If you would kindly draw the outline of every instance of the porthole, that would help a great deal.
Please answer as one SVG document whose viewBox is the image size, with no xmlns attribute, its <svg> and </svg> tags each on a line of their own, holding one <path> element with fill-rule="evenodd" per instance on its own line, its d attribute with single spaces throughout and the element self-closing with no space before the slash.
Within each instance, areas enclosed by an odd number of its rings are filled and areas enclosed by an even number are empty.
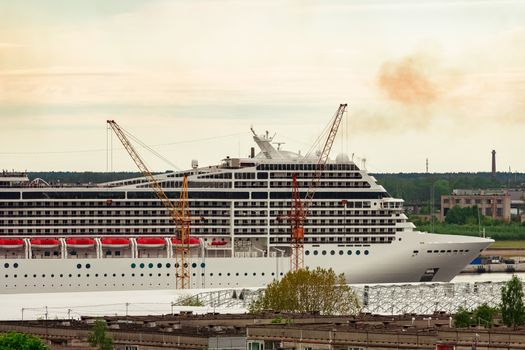
<svg viewBox="0 0 525 350">
<path fill-rule="evenodd" d="M 44 274 L 42 274 L 42 278 L 45 278 L 47 276 Z"/>
<path fill-rule="evenodd" d="M 87 263 L 85 267 L 88 269 L 90 269 L 91 266 L 88 262 L 88 265 Z"/>
<path fill-rule="evenodd" d="M 19 264 L 18 266 L 18 263 L 14 263 L 13 266 L 14 268 L 18 268 Z"/>
<path fill-rule="evenodd" d="M 331 250 L 330 253 L 331 255 L 335 255 L 335 251 L 333 250 Z"/>
<path fill-rule="evenodd" d="M 205 263 L 201 263 L 200 266 L 201 268 L 205 268 Z"/>
<path fill-rule="evenodd" d="M 145 266 L 145 264 L 144 263 L 140 263 L 140 268 L 144 268 Z"/>
<path fill-rule="evenodd" d="M 348 250 L 347 254 L 350 255 L 352 255 L 352 251 L 350 250 Z"/>
<path fill-rule="evenodd" d="M 322 255 L 326 255 L 327 252 L 324 250 L 322 251 Z"/>
<path fill-rule="evenodd" d="M 34 273 L 33 278 L 36 278 L 38 276 L 35 274 Z M 71 275 L 70 274 L 70 276 L 71 276 Z"/>
<path fill-rule="evenodd" d="M 158 277 L 161 277 L 161 273 L 158 273 Z"/>
<path fill-rule="evenodd" d="M 140 276 L 143 277 L 144 277 L 144 273 L 141 273 Z"/>
<path fill-rule="evenodd" d="M 81 274 L 78 274 L 77 277 L 80 278 L 81 276 Z"/>
<path fill-rule="evenodd" d="M 254 271 L 253 276 L 256 276 L 256 273 Z"/>
<path fill-rule="evenodd" d="M 98 272 L 96 275 L 95 273 L 95 277 L 98 277 L 99 276 Z"/>
<path fill-rule="evenodd" d="M 228 271 L 227 276 L 230 276 L 230 273 Z"/>
<path fill-rule="evenodd" d="M 153 263 L 149 263 L 148 266 L 149 268 L 153 268 Z"/>
<path fill-rule="evenodd" d="M 171 264 L 169 263 L 167 263 L 166 266 L 166 268 L 171 268 Z"/>
<path fill-rule="evenodd" d="M 151 272 L 149 275 L 149 277 L 152 277 L 153 276 Z"/>
<path fill-rule="evenodd" d="M 27 278 L 29 276 L 26 274 L 25 273 L 24 278 Z M 61 277 L 62 277 L 62 276 L 61 275 Z"/>
<path fill-rule="evenodd" d="M 63 274 L 60 274 L 60 278 L 63 278 Z M 27 275 L 26 276 L 27 278 Z"/>
<path fill-rule="evenodd" d="M 369 253 L 368 249 L 367 251 L 366 249 L 364 252 L 365 255 L 368 255 Z"/>
<path fill-rule="evenodd" d="M 107 277 L 107 273 L 104 273 L 104 277 Z"/>
<path fill-rule="evenodd" d="M 213 276 L 213 273 L 210 273 L 210 276 Z"/>
<path fill-rule="evenodd" d="M 7 264 L 6 262 L 4 265 L 5 268 L 8 268 L 9 266 L 8 262 Z"/>
<path fill-rule="evenodd" d="M 132 273 L 131 276 L 134 277 L 135 277 L 135 273 Z"/>
<path fill-rule="evenodd" d="M 306 254 L 308 256 L 310 253 L 309 249 L 308 251 L 307 249 L 305 252 L 305 256 Z"/>
<path fill-rule="evenodd" d="M 313 253 L 314 255 L 318 255 L 318 251 L 316 250 L 314 250 Z"/>
<path fill-rule="evenodd" d="M 196 263 L 192 263 L 192 268 L 196 268 L 197 266 L 197 264 Z"/>
<path fill-rule="evenodd" d="M 360 255 L 361 251 L 360 253 L 360 250 L 357 250 L 356 253 L 356 255 Z"/>
<path fill-rule="evenodd" d="M 170 277 L 170 273 L 167 273 L 166 276 L 169 277 Z M 196 275 L 194 274 L 193 274 L 194 276 Z"/>
<path fill-rule="evenodd" d="M 116 277 L 116 274 L 114 272 L 112 276 L 115 277 Z"/>
<path fill-rule="evenodd" d="M 162 268 L 162 264 L 160 263 L 158 263 L 157 266 L 157 268 Z"/>
<path fill-rule="evenodd" d="M 339 255 L 343 255 L 344 253 L 341 249 L 339 252 Z"/>
<path fill-rule="evenodd" d="M 81 264 L 77 264 L 76 266 L 78 270 L 79 269 L 81 268 Z"/>
<path fill-rule="evenodd" d="M 236 276 L 239 276 L 239 273 L 237 271 Z"/>
<path fill-rule="evenodd" d="M 177 263 L 175 263 L 174 267 L 177 268 L 179 268 L 179 264 Z"/>
<path fill-rule="evenodd" d="M 136 264 L 134 263 L 132 263 L 131 266 L 131 268 L 135 269 L 136 268 Z"/>
<path fill-rule="evenodd" d="M 282 277 L 284 273 L 282 272 L 280 274 Z"/>
<path fill-rule="evenodd" d="M 6 280 L 8 277 L 7 273 L 5 276 Z"/>
<path fill-rule="evenodd" d="M 89 274 L 85 274 L 87 275 L 85 276 L 89 278 L 91 276 Z"/>
<path fill-rule="evenodd" d="M 245 272 L 244 275 L 245 276 L 249 275 Z"/>
<path fill-rule="evenodd" d="M 123 273 L 120 275 L 123 277 L 125 277 L 125 274 Z"/>
<path fill-rule="evenodd" d="M 222 276 L 222 273 L 218 273 L 219 276 Z"/>
<path fill-rule="evenodd" d="M 54 274 L 51 274 L 51 278 L 54 278 Z"/>
</svg>

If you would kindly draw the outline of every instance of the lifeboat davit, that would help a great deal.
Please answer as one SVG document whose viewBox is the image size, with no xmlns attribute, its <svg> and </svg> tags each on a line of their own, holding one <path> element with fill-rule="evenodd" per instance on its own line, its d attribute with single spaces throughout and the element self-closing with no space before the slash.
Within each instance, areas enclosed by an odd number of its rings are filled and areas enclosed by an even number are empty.
<svg viewBox="0 0 525 350">
<path fill-rule="evenodd" d="M 49 238 L 45 238 L 39 239 L 41 238 L 34 238 L 36 239 L 31 239 L 30 242 L 32 247 L 38 249 L 49 249 L 58 247 L 60 243 L 58 239 Z"/>
<path fill-rule="evenodd" d="M 0 239 L 0 248 L 7 249 L 18 249 L 24 247 L 24 241 L 21 239 L 4 238 Z"/>
<path fill-rule="evenodd" d="M 213 246 L 222 246 L 227 245 L 228 242 L 227 241 L 217 240 L 213 240 L 210 245 Z"/>
<path fill-rule="evenodd" d="M 171 240 L 174 246 L 177 247 L 189 246 L 190 248 L 192 247 L 199 246 L 201 242 L 199 238 L 190 236 L 190 237 L 185 240 L 184 244 L 181 243 L 183 242 L 179 239 L 177 238 L 172 238 Z"/>
<path fill-rule="evenodd" d="M 101 241 L 102 246 L 108 248 L 124 248 L 128 247 L 130 243 L 129 239 L 125 238 L 113 237 L 115 238 L 102 238 Z"/>
<path fill-rule="evenodd" d="M 69 238 L 65 240 L 68 247 L 77 248 L 89 248 L 93 247 L 95 243 L 94 239 L 88 238 Z"/>
<path fill-rule="evenodd" d="M 140 248 L 160 248 L 164 247 L 166 242 L 163 238 L 157 237 L 140 237 L 136 239 L 137 245 Z"/>
</svg>

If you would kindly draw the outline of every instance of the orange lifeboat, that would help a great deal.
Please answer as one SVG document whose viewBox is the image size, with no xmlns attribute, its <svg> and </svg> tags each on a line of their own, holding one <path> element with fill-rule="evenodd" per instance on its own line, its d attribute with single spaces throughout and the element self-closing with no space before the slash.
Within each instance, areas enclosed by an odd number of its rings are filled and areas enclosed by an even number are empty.
<svg viewBox="0 0 525 350">
<path fill-rule="evenodd" d="M 193 247 L 199 246 L 201 242 L 199 238 L 190 236 L 190 237 L 185 240 L 184 245 L 180 239 L 176 238 L 172 238 L 171 240 L 174 246 L 177 247 L 189 246 L 190 248 Z"/>
<path fill-rule="evenodd" d="M 102 246 L 108 248 L 124 248 L 128 247 L 130 243 L 129 239 L 120 237 L 114 237 L 110 238 L 102 238 L 101 241 Z"/>
<path fill-rule="evenodd" d="M 6 238 L 2 238 L 1 240 L 0 238 L 0 248 L 7 249 L 18 249 L 24 247 L 24 241 L 21 239 Z"/>
<path fill-rule="evenodd" d="M 38 249 L 49 249 L 58 247 L 60 243 L 58 239 L 50 238 L 34 238 L 36 239 L 31 239 L 30 242 L 32 247 Z"/>
<path fill-rule="evenodd" d="M 69 238 L 65 240 L 68 247 L 77 248 L 89 248 L 93 247 L 95 243 L 94 239 L 88 238 Z"/>
<path fill-rule="evenodd" d="M 160 248 L 164 247 L 166 242 L 163 238 L 157 237 L 140 237 L 136 239 L 137 245 L 140 248 Z"/>
<path fill-rule="evenodd" d="M 210 245 L 213 246 L 222 246 L 227 245 L 228 242 L 227 241 L 217 240 L 213 239 Z"/>
</svg>

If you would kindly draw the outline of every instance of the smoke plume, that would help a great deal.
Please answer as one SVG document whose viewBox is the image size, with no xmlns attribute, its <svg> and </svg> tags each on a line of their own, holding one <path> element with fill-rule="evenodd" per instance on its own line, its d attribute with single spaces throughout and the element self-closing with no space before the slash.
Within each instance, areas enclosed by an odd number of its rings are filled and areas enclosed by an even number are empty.
<svg viewBox="0 0 525 350">
<path fill-rule="evenodd" d="M 380 69 L 377 80 L 379 86 L 382 92 L 384 92 L 388 98 L 407 106 L 424 106 L 429 105 L 435 102 L 439 99 L 439 89 L 437 84 L 431 78 L 428 73 L 427 63 L 424 58 L 417 56 L 411 56 L 396 62 L 385 62 Z"/>
</svg>

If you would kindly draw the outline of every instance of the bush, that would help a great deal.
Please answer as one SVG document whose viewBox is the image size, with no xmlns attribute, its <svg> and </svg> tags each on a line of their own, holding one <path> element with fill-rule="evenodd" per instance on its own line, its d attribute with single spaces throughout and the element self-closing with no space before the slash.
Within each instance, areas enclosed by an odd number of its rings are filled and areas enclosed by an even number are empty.
<svg viewBox="0 0 525 350">
<path fill-rule="evenodd" d="M 34 336 L 29 334 L 14 332 L 9 332 L 0 336 L 0 350 L 50 350 L 50 348 L 45 345 L 40 338 Z"/>
</svg>

